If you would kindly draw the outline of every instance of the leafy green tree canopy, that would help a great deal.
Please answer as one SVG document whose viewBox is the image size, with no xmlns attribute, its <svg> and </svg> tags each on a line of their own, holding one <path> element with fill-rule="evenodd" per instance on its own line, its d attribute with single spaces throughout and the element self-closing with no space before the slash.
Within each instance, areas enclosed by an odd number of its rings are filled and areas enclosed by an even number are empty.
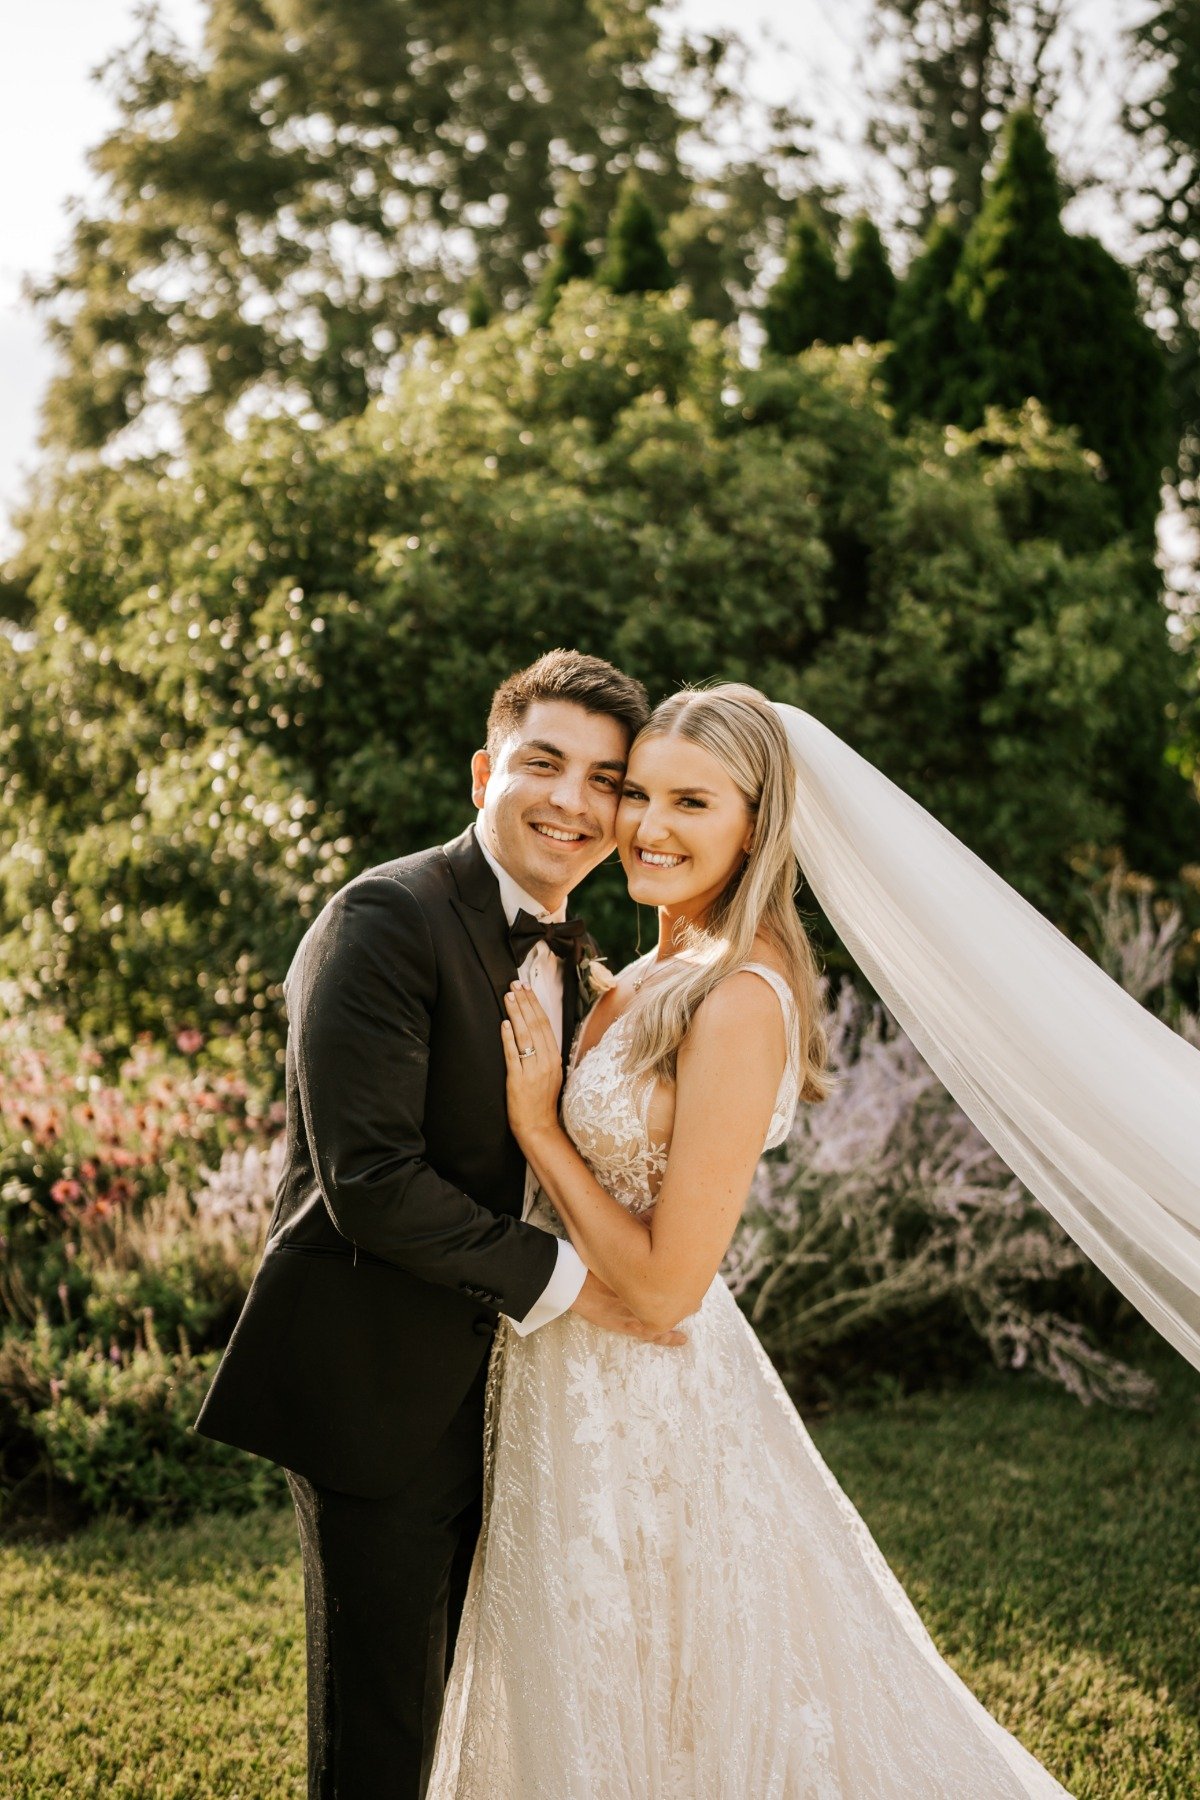
<svg viewBox="0 0 1200 1800">
<path fill-rule="evenodd" d="M 194 1024 L 279 1043 L 279 982 L 300 933 L 335 885 L 360 868 L 454 834 L 472 817 L 467 772 L 495 682 L 559 642 L 606 655 L 644 678 L 655 699 L 686 680 L 743 679 L 810 709 L 917 796 L 1055 918 L 1070 912 L 1072 846 L 1122 844 L 1135 865 L 1161 876 L 1177 869 L 1196 831 L 1195 801 L 1166 761 L 1179 667 L 1094 464 L 1035 407 L 968 432 L 921 425 L 911 441 L 896 438 L 874 356 L 861 346 L 745 368 L 711 325 L 691 321 L 677 294 L 621 296 L 572 282 L 543 329 L 529 308 L 451 341 L 428 341 L 391 396 L 360 418 L 314 432 L 286 419 L 258 426 L 172 477 L 147 467 L 66 475 L 39 520 L 30 647 L 0 637 L 0 970 L 59 1000 L 82 1028 L 126 1039 L 137 1029 Z M 585 910 L 615 958 L 632 949 L 635 918 L 612 869 L 589 884 Z"/>
<path fill-rule="evenodd" d="M 701 148 L 751 103 L 729 66 L 736 44 L 730 33 L 667 43 L 657 8 L 639 0 L 524 0 L 516 9 L 456 0 L 209 0 L 202 50 L 190 57 L 151 7 L 134 45 L 108 68 L 119 123 L 90 154 L 100 198 L 83 206 L 54 275 L 37 289 L 60 359 L 43 418 L 48 444 L 73 452 L 119 443 L 136 454 L 171 426 L 191 449 L 210 448 L 243 413 L 289 413 L 311 424 L 357 414 L 384 387 L 414 334 L 457 330 L 471 281 L 479 280 L 493 307 L 508 311 L 530 299 L 546 263 L 546 229 L 566 182 L 578 184 L 596 220 L 608 217 L 626 171 L 641 167 L 647 199 L 666 220 L 699 204 L 722 224 L 718 270 L 705 240 L 681 229 L 675 248 L 680 268 L 718 311 L 751 284 L 758 254 L 786 211 L 778 176 L 802 154 L 803 121 L 775 108 L 760 151 L 703 157 L 704 174 L 683 165 L 681 138 Z"/>
</svg>

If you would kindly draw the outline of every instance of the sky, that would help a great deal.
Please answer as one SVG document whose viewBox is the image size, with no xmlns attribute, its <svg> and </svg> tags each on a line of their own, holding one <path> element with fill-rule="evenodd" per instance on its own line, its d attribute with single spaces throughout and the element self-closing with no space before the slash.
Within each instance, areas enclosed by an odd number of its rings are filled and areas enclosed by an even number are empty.
<svg viewBox="0 0 1200 1800">
<path fill-rule="evenodd" d="M 10 9 L 3 31 L 5 56 L 0 61 L 0 246 L 0 554 L 15 542 L 7 521 L 36 457 L 37 411 L 54 363 L 40 321 L 22 295 L 23 280 L 48 274 L 69 233 L 68 201 L 93 188 L 85 154 L 115 121 L 115 111 L 91 72 L 115 50 L 130 43 L 137 29 L 137 0 L 40 0 L 38 5 Z M 861 83 L 855 76 L 870 0 L 678 0 L 673 18 L 688 30 L 735 28 L 753 51 L 751 85 L 766 100 L 802 99 L 829 128 L 821 150 L 831 176 L 853 177 L 852 144 L 864 116 Z M 162 0 L 162 13 L 186 43 L 197 44 L 205 10 L 203 0 Z M 1124 0 L 1074 0 L 1098 40 L 1111 36 Z M 1081 130 L 1098 133 L 1103 127 L 1081 94 Z M 1104 235 L 1102 219 L 1086 223 Z"/>
</svg>

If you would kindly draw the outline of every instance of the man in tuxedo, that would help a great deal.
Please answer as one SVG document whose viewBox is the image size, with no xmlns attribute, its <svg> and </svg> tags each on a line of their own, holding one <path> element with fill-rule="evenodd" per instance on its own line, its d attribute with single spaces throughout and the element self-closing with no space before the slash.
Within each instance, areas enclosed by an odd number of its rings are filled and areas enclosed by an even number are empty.
<svg viewBox="0 0 1200 1800">
<path fill-rule="evenodd" d="M 571 1309 L 599 1326 L 661 1342 L 608 1289 L 588 1272 L 570 1245 L 526 1223 L 534 1183 L 507 1123 L 501 1025 L 504 992 L 519 973 L 542 999 L 568 1054 L 579 1005 L 578 965 L 586 944 L 581 921 L 566 919 L 566 895 L 610 852 L 628 746 L 648 711 L 643 687 L 602 660 L 559 649 L 506 680 L 493 696 L 485 747 L 471 761 L 477 822 L 451 843 L 371 868 L 337 893 L 303 937 L 287 977 L 287 1154 L 260 1268 L 196 1423 L 199 1432 L 272 1459 L 286 1469 L 296 1508 L 305 1575 L 310 1800 L 416 1800 L 424 1794 L 480 1516 L 484 1385 L 490 1347 L 500 1313 L 523 1335 Z"/>
</svg>

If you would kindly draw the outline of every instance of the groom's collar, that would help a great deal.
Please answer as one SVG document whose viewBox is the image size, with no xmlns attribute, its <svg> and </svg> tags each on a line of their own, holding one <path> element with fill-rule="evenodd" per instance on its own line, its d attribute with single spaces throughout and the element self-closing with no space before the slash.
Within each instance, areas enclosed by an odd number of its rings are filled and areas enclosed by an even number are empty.
<svg viewBox="0 0 1200 1800">
<path fill-rule="evenodd" d="M 525 911 L 542 922 L 558 922 L 567 918 L 565 901 L 555 910 L 548 910 L 521 886 L 493 853 L 476 826 L 475 833 L 478 848 L 496 877 L 499 887 L 501 901 L 508 924 L 512 925 L 520 911 Z"/>
</svg>

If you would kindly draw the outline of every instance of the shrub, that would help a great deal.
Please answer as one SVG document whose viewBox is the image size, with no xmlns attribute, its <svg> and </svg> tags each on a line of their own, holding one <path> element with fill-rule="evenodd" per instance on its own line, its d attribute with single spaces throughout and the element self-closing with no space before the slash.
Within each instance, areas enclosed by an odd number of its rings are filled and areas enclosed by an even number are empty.
<svg viewBox="0 0 1200 1800">
<path fill-rule="evenodd" d="M 142 1340 L 134 1349 L 106 1355 L 95 1343 L 63 1354 L 48 1323 L 41 1318 L 33 1335 L 0 1342 L 0 1409 L 18 1418 L 23 1431 L 10 1431 L 0 1440 L 11 1502 L 38 1477 L 49 1476 L 82 1513 L 116 1510 L 130 1517 L 168 1521 L 219 1509 L 246 1510 L 265 1501 L 287 1498 L 285 1476 L 275 1466 L 199 1436 L 190 1429 L 219 1358 L 218 1351 L 195 1356 L 181 1330 L 174 1350 L 162 1346 L 147 1311 Z M 36 1460 L 28 1454 L 34 1444 L 42 1454 Z"/>
<path fill-rule="evenodd" d="M 191 1427 L 218 1359 L 231 1333 L 261 1254 L 283 1158 L 284 1140 L 277 1136 L 266 1150 L 254 1144 L 225 1150 L 215 1171 L 201 1166 L 193 1194 L 175 1180 L 163 1191 L 102 1216 L 79 1212 L 43 1245 L 15 1307 L 10 1289 L 0 1342 L 0 1496 L 11 1510 L 32 1492 L 65 1500 L 84 1512 L 112 1507 L 127 1513 L 176 1517 L 225 1505 L 249 1505 L 284 1492 L 281 1475 L 266 1464 L 196 1435 Z"/>
</svg>

